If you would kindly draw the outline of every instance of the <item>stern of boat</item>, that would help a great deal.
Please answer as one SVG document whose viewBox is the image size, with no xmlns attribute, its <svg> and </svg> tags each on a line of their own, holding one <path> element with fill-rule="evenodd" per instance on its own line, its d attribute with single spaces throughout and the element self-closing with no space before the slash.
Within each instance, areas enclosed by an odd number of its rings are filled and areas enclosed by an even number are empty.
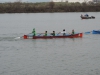
<svg viewBox="0 0 100 75">
<path fill-rule="evenodd" d="M 78 36 L 82 38 L 83 37 L 83 33 L 79 33 Z"/>
</svg>

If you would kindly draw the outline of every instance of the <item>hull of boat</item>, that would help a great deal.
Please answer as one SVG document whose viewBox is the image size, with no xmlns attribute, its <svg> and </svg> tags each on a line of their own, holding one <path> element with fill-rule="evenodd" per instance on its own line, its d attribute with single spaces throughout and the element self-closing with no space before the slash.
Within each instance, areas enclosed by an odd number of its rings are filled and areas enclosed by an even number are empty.
<svg viewBox="0 0 100 75">
<path fill-rule="evenodd" d="M 92 34 L 100 34 L 100 30 L 94 30 L 93 29 Z"/>
<path fill-rule="evenodd" d="M 95 17 L 82 17 L 81 15 L 81 19 L 95 19 Z"/>
<path fill-rule="evenodd" d="M 60 36 L 32 36 L 32 39 L 47 39 L 60 38 L 77 38 L 81 37 L 82 39 L 83 33 L 77 33 L 79 34 L 70 35 L 72 34 L 68 35 L 62 36 L 64 35 Z M 26 35 L 23 36 L 24 39 L 28 39 L 29 37 Z"/>
</svg>

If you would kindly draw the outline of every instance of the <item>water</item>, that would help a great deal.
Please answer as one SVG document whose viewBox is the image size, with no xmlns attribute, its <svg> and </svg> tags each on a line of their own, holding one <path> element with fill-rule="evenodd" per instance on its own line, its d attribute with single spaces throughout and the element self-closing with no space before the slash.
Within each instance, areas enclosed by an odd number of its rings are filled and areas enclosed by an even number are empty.
<svg viewBox="0 0 100 75">
<path fill-rule="evenodd" d="M 0 14 L 0 75 L 100 75 L 100 44 L 100 35 L 86 34 L 84 34 L 83 38 L 78 38 L 70 39 L 72 38 L 60 39 L 44 39 L 46 40 L 40 39 L 35 40 L 33 39 L 29 39 L 25 40 L 21 38 L 18 38 L 26 34 L 31 33 L 32 29 L 35 28 L 37 33 L 41 32 L 45 32 L 46 29 L 49 33 L 55 30 L 56 32 L 57 33 L 63 30 L 63 29 L 67 29 L 66 30 L 69 34 L 73 28 L 75 31 L 76 32 L 85 32 L 93 30 L 99 30 L 100 26 L 99 19 L 100 21 L 100 12 L 87 12 L 91 17 L 92 15 L 96 17 L 96 19 L 82 20 L 81 21 L 80 15 L 86 13 L 81 12 L 79 13 L 34 13 L 24 14 L 26 13 L 18 14 Z"/>
</svg>

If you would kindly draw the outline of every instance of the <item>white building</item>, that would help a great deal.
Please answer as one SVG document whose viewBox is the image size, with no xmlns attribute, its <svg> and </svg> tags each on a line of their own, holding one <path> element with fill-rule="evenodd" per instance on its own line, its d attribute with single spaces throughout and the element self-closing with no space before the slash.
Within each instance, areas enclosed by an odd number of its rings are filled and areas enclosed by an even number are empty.
<svg viewBox="0 0 100 75">
<path fill-rule="evenodd" d="M 67 2 L 69 0 L 50 0 L 53 2 Z"/>
<path fill-rule="evenodd" d="M 94 2 L 94 0 L 52 0 L 50 1 L 57 2 L 75 2 L 73 3 L 78 2 L 82 3 L 85 2 Z"/>
<path fill-rule="evenodd" d="M 77 2 L 81 3 L 86 2 L 93 2 L 93 0 L 68 0 L 68 2 L 75 2 L 73 3 Z"/>
<path fill-rule="evenodd" d="M 95 2 L 100 2 L 100 0 L 92 0 Z"/>
</svg>

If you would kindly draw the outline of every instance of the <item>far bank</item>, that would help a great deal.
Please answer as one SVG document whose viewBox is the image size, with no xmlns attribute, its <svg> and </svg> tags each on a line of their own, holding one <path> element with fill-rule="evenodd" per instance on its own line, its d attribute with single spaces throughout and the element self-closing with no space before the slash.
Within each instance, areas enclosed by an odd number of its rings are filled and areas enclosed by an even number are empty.
<svg viewBox="0 0 100 75">
<path fill-rule="evenodd" d="M 87 3 L 89 4 L 85 3 L 77 3 L 79 2 L 75 3 L 61 2 L 56 2 L 58 3 L 52 2 L 48 2 L 34 3 L 25 3 L 19 2 L 15 2 L 13 3 L 0 3 L 0 13 L 38 13 L 53 12 L 100 12 L 100 3 Z"/>
</svg>

